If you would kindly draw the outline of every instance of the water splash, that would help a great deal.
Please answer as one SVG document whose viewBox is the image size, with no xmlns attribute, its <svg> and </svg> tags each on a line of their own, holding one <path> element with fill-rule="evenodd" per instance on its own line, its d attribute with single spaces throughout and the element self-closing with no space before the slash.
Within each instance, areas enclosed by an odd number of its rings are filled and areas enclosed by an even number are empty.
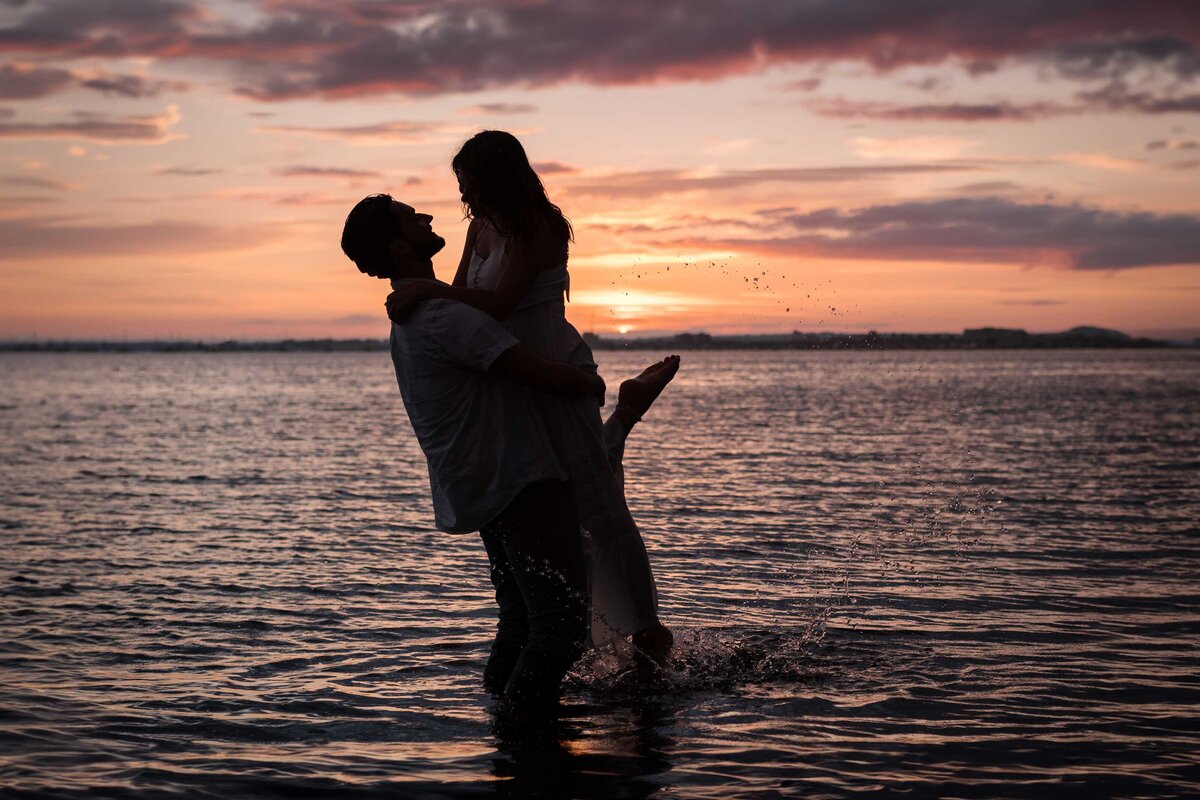
<svg viewBox="0 0 1200 800">
<path fill-rule="evenodd" d="M 691 627 L 674 629 L 675 643 L 666 669 L 649 682 L 639 677 L 631 645 L 603 648 L 586 653 L 568 675 L 565 684 L 568 690 L 588 692 L 599 698 L 614 699 L 651 694 L 666 694 L 731 688 L 764 683 L 806 683 L 823 676 L 825 672 L 814 655 L 825 635 L 831 606 L 803 625 L 776 629 L 726 630 Z"/>
</svg>

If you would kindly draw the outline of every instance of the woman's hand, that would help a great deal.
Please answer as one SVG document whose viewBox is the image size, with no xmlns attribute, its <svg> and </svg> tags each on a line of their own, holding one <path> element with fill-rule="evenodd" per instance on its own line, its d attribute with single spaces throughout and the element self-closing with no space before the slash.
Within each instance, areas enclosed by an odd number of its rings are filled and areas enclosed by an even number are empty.
<svg viewBox="0 0 1200 800">
<path fill-rule="evenodd" d="M 589 386 L 588 391 L 597 401 L 602 408 L 605 405 L 606 385 L 604 381 L 598 374 L 584 371 L 589 377 L 588 382 Z"/>
<path fill-rule="evenodd" d="M 437 283 L 426 279 L 405 279 L 396 282 L 397 288 L 385 299 L 385 307 L 389 318 L 395 323 L 403 323 L 419 303 L 430 296 L 430 289 Z"/>
<path fill-rule="evenodd" d="M 596 373 L 570 365 L 563 364 L 570 377 L 564 389 L 564 393 L 571 396 L 589 396 L 596 400 L 602 408 L 605 403 L 606 385 L 602 378 Z"/>
</svg>

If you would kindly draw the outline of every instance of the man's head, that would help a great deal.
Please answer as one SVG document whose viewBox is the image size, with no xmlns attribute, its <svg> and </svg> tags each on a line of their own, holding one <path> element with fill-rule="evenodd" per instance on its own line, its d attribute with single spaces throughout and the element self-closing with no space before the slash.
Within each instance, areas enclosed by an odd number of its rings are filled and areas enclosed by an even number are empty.
<svg viewBox="0 0 1200 800">
<path fill-rule="evenodd" d="M 417 213 L 413 208 L 384 193 L 365 197 L 352 209 L 345 222 L 341 242 L 342 251 L 355 262 L 361 272 L 376 278 L 432 277 L 431 257 L 445 247 L 445 241 L 431 229 L 431 215 Z"/>
</svg>

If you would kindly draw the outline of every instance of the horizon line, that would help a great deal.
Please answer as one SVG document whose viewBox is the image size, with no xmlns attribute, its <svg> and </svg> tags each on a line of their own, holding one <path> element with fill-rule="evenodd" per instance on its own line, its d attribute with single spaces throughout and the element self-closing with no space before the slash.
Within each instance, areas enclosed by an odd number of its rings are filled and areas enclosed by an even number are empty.
<svg viewBox="0 0 1200 800">
<path fill-rule="evenodd" d="M 756 339 L 783 338 L 795 336 L 813 337 L 914 336 L 963 336 L 972 331 L 1021 332 L 1033 336 L 1058 335 L 1082 328 L 1117 333 L 1135 338 L 1164 338 L 1164 331 L 1171 331 L 1170 336 L 1187 339 L 1200 339 L 1200 329 L 1184 328 L 1163 328 L 1155 336 L 1089 324 L 1080 324 L 1058 330 L 1034 331 L 1024 328 L 983 325 L 958 331 L 940 330 L 891 331 L 867 330 L 784 331 L 768 332 L 714 333 L 703 330 L 670 330 L 618 333 L 581 332 L 581 336 L 611 341 L 630 341 L 674 338 L 692 336 L 706 336 L 715 339 Z M 124 344 L 179 343 L 215 344 L 240 342 L 261 344 L 292 342 L 387 342 L 387 336 L 353 336 L 349 337 L 321 336 L 254 338 L 222 335 L 200 336 L 165 336 L 131 337 L 127 335 L 78 337 L 43 336 L 33 333 L 23 337 L 0 337 L 0 346 L 41 343 L 78 344 Z"/>
</svg>

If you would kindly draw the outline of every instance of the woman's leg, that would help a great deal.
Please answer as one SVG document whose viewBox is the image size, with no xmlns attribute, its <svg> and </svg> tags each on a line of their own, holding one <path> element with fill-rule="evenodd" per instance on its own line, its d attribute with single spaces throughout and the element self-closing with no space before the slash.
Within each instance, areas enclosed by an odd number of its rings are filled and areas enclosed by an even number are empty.
<svg viewBox="0 0 1200 800">
<path fill-rule="evenodd" d="M 620 385 L 616 407 L 603 426 L 604 439 L 610 466 L 622 493 L 624 488 L 623 456 L 626 439 L 634 426 L 648 410 L 679 369 L 680 359 L 678 355 L 672 355 L 649 367 L 636 377 L 625 381 Z M 673 635 L 661 622 L 657 622 L 635 633 L 631 637 L 637 653 L 637 667 L 646 678 L 666 664 L 666 660 L 673 643 Z"/>
<path fill-rule="evenodd" d="M 649 409 L 657 397 L 679 370 L 680 356 L 672 355 L 648 367 L 636 377 L 622 382 L 619 389 L 617 405 L 603 425 L 604 440 L 610 466 L 623 492 L 624 489 L 623 457 L 626 439 L 634 426 Z"/>
</svg>

